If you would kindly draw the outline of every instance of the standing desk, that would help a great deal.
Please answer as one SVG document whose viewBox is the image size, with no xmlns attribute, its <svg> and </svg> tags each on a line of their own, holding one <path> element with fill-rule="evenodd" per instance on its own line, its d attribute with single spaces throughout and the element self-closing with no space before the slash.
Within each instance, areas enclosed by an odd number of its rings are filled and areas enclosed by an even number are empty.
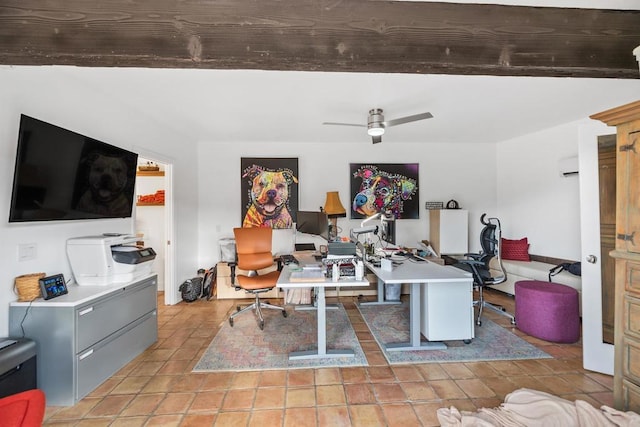
<svg viewBox="0 0 640 427">
<path fill-rule="evenodd" d="M 424 350 L 437 350 L 446 348 L 446 344 L 439 341 L 458 340 L 470 341 L 474 336 L 473 303 L 473 280 L 470 274 L 461 270 L 427 261 L 418 261 L 407 259 L 401 265 L 393 266 L 391 271 L 376 267 L 370 262 L 365 262 L 366 267 L 375 274 L 378 280 L 378 302 L 371 302 L 367 304 L 387 304 L 381 297 L 384 283 L 395 284 L 410 283 L 410 297 L 409 342 L 384 344 L 387 351 Z M 421 329 L 426 338 L 427 342 L 421 342 Z"/>
<path fill-rule="evenodd" d="M 361 280 L 349 279 L 342 279 L 335 282 L 330 279 L 325 279 L 321 281 L 291 281 L 291 275 L 292 271 L 290 265 L 284 265 L 275 287 L 284 289 L 291 288 L 312 287 L 317 289 L 316 295 L 317 307 L 317 350 L 303 351 L 298 351 L 290 353 L 289 360 L 340 357 L 353 357 L 355 353 L 350 349 L 327 349 L 326 334 L 326 313 L 325 288 L 330 287 L 367 286 L 369 282 L 365 279 Z"/>
</svg>

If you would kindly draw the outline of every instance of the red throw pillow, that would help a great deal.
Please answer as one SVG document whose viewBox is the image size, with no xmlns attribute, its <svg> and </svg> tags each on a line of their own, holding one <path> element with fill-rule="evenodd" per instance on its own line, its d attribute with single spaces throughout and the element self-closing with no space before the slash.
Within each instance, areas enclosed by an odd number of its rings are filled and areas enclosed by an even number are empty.
<svg viewBox="0 0 640 427">
<path fill-rule="evenodd" d="M 528 251 L 529 247 L 528 240 L 526 237 L 519 240 L 504 239 L 503 237 L 501 240 L 501 258 L 507 260 L 530 261 L 530 257 Z"/>
</svg>

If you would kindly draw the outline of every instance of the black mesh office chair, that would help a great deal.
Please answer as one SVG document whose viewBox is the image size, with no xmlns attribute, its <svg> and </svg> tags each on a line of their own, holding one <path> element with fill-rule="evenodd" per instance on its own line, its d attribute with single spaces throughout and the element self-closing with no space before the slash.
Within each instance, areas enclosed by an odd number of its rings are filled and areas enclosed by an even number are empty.
<svg viewBox="0 0 640 427">
<path fill-rule="evenodd" d="M 510 318 L 512 324 L 515 324 L 515 317 L 505 311 L 503 307 L 490 303 L 484 299 L 484 287 L 495 285 L 505 282 L 507 278 L 506 272 L 503 268 L 500 255 L 501 251 L 501 233 L 500 222 L 498 218 L 486 218 L 486 214 L 482 214 L 480 221 L 485 225 L 480 234 L 481 252 L 476 254 L 465 254 L 466 258 L 459 261 L 456 267 L 463 269 L 472 273 L 474 285 L 478 290 L 478 300 L 474 302 L 474 306 L 478 307 L 476 322 L 477 326 L 481 326 L 481 318 L 484 306 Z M 494 265 L 494 273 L 492 274 L 490 264 L 493 258 L 497 259 Z"/>
</svg>

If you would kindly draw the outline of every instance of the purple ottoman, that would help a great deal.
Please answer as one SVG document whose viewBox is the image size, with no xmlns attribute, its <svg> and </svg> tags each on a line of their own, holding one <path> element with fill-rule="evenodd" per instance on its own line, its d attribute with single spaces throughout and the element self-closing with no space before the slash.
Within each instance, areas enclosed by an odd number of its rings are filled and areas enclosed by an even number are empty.
<svg viewBox="0 0 640 427">
<path fill-rule="evenodd" d="M 580 339 L 579 296 L 576 290 L 568 286 L 551 282 L 531 280 L 529 281 L 519 281 L 515 283 L 515 315 L 517 328 L 529 335 L 548 341 L 562 343 L 574 343 Z"/>
</svg>

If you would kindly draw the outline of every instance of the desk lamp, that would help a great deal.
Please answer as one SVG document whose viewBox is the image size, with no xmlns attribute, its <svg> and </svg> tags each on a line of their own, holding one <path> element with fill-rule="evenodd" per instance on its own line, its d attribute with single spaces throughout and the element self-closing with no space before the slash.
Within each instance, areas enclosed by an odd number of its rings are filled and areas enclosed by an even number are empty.
<svg viewBox="0 0 640 427">
<path fill-rule="evenodd" d="M 338 234 L 337 223 L 337 217 L 346 217 L 346 211 L 342 204 L 340 200 L 338 191 L 331 191 L 326 193 L 326 199 L 324 207 L 324 210 L 331 222 L 329 233 L 329 241 L 332 241 L 336 239 Z"/>
</svg>

